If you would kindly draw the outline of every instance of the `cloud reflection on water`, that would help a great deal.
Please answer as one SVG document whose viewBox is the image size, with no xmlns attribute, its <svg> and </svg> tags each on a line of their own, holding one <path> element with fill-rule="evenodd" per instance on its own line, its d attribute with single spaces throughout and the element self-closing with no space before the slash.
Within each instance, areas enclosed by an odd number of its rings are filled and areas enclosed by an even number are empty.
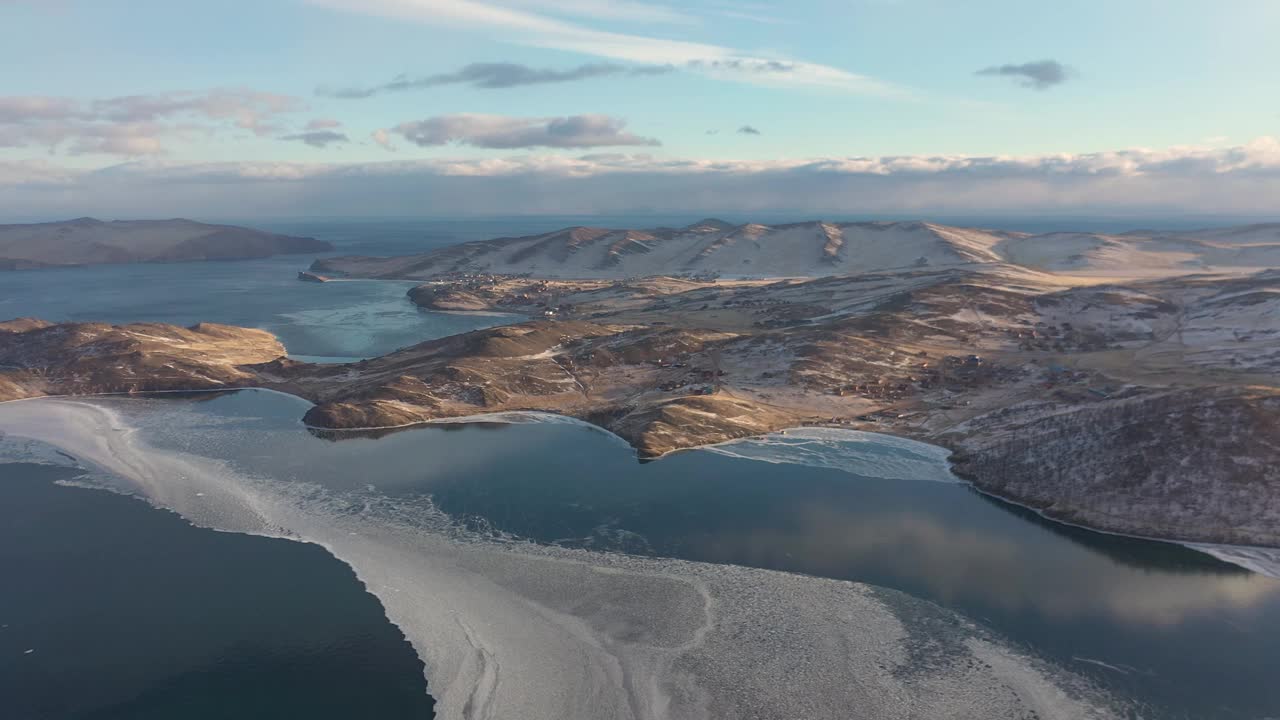
<svg viewBox="0 0 1280 720">
<path fill-rule="evenodd" d="M 804 572 L 840 578 L 853 566 L 923 586 L 932 597 L 945 604 L 959 601 L 976 602 L 1009 611 L 1030 610 L 1060 620 L 1100 614 L 1121 622 L 1159 626 L 1177 625 L 1197 613 L 1224 608 L 1249 609 L 1280 597 L 1280 582 L 1241 570 L 1201 571 L 1150 570 L 1140 573 L 1098 551 L 1075 544 L 1063 546 L 1020 543 L 1005 535 L 947 522 L 929 514 L 909 511 L 852 518 L 846 511 L 812 503 L 798 510 L 785 529 L 753 528 L 708 540 L 717 554 L 731 554 L 740 562 L 767 567 L 792 566 Z"/>
</svg>

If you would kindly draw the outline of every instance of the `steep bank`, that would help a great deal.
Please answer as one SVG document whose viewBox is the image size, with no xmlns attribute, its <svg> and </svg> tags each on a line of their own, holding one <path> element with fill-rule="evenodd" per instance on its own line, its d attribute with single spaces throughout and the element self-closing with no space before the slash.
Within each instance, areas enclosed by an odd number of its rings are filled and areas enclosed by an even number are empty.
<svg viewBox="0 0 1280 720">
<path fill-rule="evenodd" d="M 994 416 L 977 418 L 959 429 L 959 439 L 941 438 L 958 449 L 951 459 L 958 473 L 986 492 L 1033 507 L 1056 519 L 1100 529 L 1144 536 L 1237 545 L 1280 546 L 1280 395 L 1272 389 L 1209 389 L 1159 392 L 1087 407 L 1057 408 L 1034 402 Z"/>
</svg>

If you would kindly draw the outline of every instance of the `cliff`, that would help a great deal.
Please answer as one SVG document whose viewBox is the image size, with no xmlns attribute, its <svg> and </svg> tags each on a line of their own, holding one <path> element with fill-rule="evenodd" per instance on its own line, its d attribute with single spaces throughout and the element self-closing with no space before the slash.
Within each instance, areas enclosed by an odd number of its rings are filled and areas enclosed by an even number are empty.
<svg viewBox="0 0 1280 720">
<path fill-rule="evenodd" d="M 1272 388 L 1204 388 L 1146 393 L 1127 399 L 1081 407 L 1059 407 L 1034 402 L 994 417 L 979 418 L 967 426 L 953 459 L 957 472 L 987 492 L 1025 504 L 1059 520 L 1124 533 L 1215 543 L 1280 546 L 1280 393 Z"/>
</svg>

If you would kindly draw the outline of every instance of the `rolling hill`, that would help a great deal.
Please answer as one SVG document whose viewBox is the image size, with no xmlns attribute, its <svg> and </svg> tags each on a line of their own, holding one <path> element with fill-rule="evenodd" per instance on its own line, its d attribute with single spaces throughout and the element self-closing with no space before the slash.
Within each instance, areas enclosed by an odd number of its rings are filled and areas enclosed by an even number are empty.
<svg viewBox="0 0 1280 720">
<path fill-rule="evenodd" d="M 990 263 L 1011 263 L 1051 272 L 1157 276 L 1207 271 L 1250 271 L 1280 265 L 1280 224 L 1175 233 L 1133 233 L 1114 235 L 1064 232 L 1038 235 L 916 222 L 802 223 L 767 225 L 754 223 L 739 225 L 708 219 L 682 228 L 630 229 L 574 227 L 540 235 L 471 242 L 418 255 L 388 258 L 343 257 L 320 260 L 312 268 L 317 272 L 363 277 L 424 279 L 463 271 L 561 278 L 616 278 L 707 273 L 731 277 L 816 277 L 919 267 L 946 267 Z"/>
<path fill-rule="evenodd" d="M 30 224 L 0 225 L 0 270 L 18 270 L 44 267 L 151 262 L 254 259 L 283 254 L 326 252 L 333 249 L 329 243 L 311 238 L 282 235 L 237 226 L 207 224 L 184 219 L 162 220 L 102 221 L 91 217 L 67 221 Z"/>
</svg>

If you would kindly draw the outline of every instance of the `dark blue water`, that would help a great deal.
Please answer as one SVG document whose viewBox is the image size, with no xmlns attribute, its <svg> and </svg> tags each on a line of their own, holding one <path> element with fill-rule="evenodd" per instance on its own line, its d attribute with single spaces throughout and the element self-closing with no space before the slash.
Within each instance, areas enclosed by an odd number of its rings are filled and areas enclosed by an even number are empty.
<svg viewBox="0 0 1280 720">
<path fill-rule="evenodd" d="M 11 720 L 77 718 L 97 720 L 265 718 L 431 718 L 433 709 L 419 659 L 397 629 L 386 622 L 380 603 L 365 591 L 351 571 L 315 545 L 197 529 L 179 517 L 122 496 L 54 485 L 79 473 L 63 468 L 17 464 L 0 466 L 0 668 L 0 715 Z"/>
</svg>

